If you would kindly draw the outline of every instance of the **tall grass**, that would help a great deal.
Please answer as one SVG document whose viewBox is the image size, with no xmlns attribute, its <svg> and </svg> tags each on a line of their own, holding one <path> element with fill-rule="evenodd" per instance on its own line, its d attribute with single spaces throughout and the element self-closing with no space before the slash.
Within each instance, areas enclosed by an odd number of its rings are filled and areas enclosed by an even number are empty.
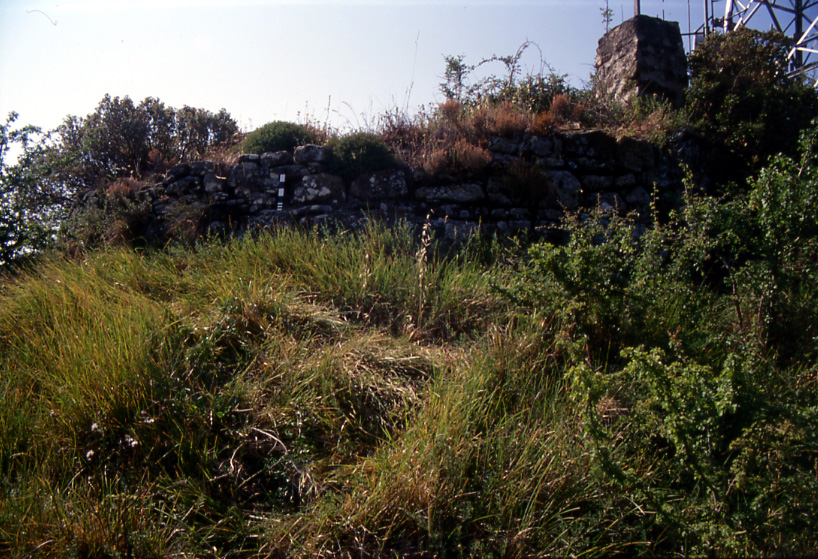
<svg viewBox="0 0 818 559">
<path fill-rule="evenodd" d="M 364 232 L 328 234 L 292 229 L 162 251 L 111 250 L 91 253 L 81 263 L 55 257 L 0 286 L 0 553 L 12 557 L 535 557 L 550 555 L 765 553 L 778 548 L 805 554 L 817 548 L 810 524 L 818 489 L 813 473 L 816 443 L 814 349 L 780 338 L 785 309 L 795 309 L 805 337 L 814 335 L 812 244 L 800 242 L 810 231 L 758 237 L 758 243 L 801 247 L 791 260 L 770 258 L 781 251 L 731 248 L 733 225 L 779 227 L 787 216 L 767 217 L 768 206 L 722 206 L 690 197 L 686 209 L 640 237 L 629 220 L 598 211 L 565 220 L 566 245 L 538 244 L 518 253 L 474 240 L 458 251 L 443 253 L 426 231 L 372 224 Z M 719 269 L 725 254 L 742 254 L 736 269 Z M 752 275 L 772 268 L 787 281 L 770 286 L 771 273 Z M 807 200 L 788 212 L 810 217 Z M 786 306 L 763 305 L 770 292 Z M 777 185 L 761 181 L 758 197 Z"/>
<path fill-rule="evenodd" d="M 490 309 L 500 312 L 504 305 L 491 291 L 485 266 L 432 255 L 418 259 L 418 251 L 429 249 L 412 240 L 411 231 L 373 226 L 362 235 L 333 237 L 288 230 L 232 242 L 150 253 L 119 249 L 93 253 L 82 263 L 53 258 L 28 274 L 4 283 L 0 316 L 0 460 L 4 498 L 0 510 L 0 548 L 13 556 L 37 555 L 98 557 L 116 555 L 162 556 L 182 550 L 217 554 L 258 548 L 259 533 L 246 518 L 299 509 L 325 491 L 326 477 L 342 465 L 354 464 L 406 426 L 411 413 L 418 409 L 442 348 L 415 346 L 407 336 L 430 341 L 453 336 L 479 337 Z M 461 305 L 464 291 L 474 303 Z"/>
</svg>

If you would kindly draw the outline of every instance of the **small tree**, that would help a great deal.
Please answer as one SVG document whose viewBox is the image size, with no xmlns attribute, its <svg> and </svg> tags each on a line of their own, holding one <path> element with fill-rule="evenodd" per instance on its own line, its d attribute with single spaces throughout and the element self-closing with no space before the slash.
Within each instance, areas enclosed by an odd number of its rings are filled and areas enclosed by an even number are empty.
<svg viewBox="0 0 818 559">
<path fill-rule="evenodd" d="M 142 178 L 156 169 L 157 161 L 165 164 L 198 158 L 204 155 L 208 148 L 230 139 L 239 130 L 237 125 L 224 108 L 216 114 L 206 110 L 187 106 L 177 110 L 152 97 L 147 98 L 137 105 L 128 97 L 121 98 L 105 95 L 94 112 L 84 117 L 68 116 L 54 132 L 46 152 L 48 174 L 47 180 L 59 183 L 63 190 L 74 192 L 95 189 L 119 178 L 131 177 Z"/>
<path fill-rule="evenodd" d="M 462 101 L 464 96 L 468 90 L 466 83 L 469 74 L 474 70 L 474 66 L 467 65 L 464 61 L 465 59 L 464 55 L 459 55 L 455 56 L 449 55 L 444 57 L 446 66 L 444 74 L 445 81 L 440 84 L 440 89 L 447 99 L 452 99 L 458 101 Z"/>
<path fill-rule="evenodd" d="M 0 124 L 0 269 L 8 269 L 22 262 L 27 257 L 46 245 L 51 235 L 51 229 L 49 221 L 49 195 L 39 188 L 36 176 L 32 171 L 41 149 L 36 141 L 40 134 L 40 130 L 32 126 L 27 126 L 17 129 L 11 127 L 19 115 L 13 112 L 8 115 L 5 123 Z M 12 155 L 17 155 L 17 160 L 13 163 L 6 160 Z"/>
<path fill-rule="evenodd" d="M 605 24 L 605 28 L 606 34 L 610 29 L 610 25 L 613 20 L 614 11 L 609 7 L 609 0 L 605 0 L 605 8 L 600 7 L 600 11 L 602 18 L 603 23 Z"/>
</svg>

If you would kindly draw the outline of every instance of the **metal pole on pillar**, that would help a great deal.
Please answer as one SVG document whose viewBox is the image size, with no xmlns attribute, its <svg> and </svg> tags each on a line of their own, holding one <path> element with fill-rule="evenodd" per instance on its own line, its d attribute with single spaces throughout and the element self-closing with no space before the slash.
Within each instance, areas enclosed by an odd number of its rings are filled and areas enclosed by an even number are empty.
<svg viewBox="0 0 818 559">
<path fill-rule="evenodd" d="M 708 0 L 704 0 L 703 5 L 704 3 L 704 34 L 706 38 L 710 33 L 710 18 L 708 4 Z"/>
<path fill-rule="evenodd" d="M 795 32 L 794 36 L 797 47 L 803 36 L 803 21 L 804 13 L 802 0 L 795 0 Z M 798 70 L 803 67 L 803 51 L 797 48 L 796 47 L 795 58 L 795 66 Z"/>
<path fill-rule="evenodd" d="M 634 0 L 634 15 L 637 16 L 641 14 L 641 5 L 640 0 Z"/>
</svg>

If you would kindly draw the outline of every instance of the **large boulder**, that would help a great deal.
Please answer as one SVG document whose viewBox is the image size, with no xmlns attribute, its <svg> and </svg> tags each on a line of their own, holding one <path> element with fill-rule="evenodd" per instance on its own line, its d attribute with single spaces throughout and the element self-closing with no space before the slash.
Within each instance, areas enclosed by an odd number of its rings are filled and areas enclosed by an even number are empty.
<svg viewBox="0 0 818 559">
<path fill-rule="evenodd" d="M 295 148 L 294 156 L 295 162 L 300 164 L 319 163 L 323 164 L 328 163 L 331 157 L 331 150 L 326 147 L 309 144 Z"/>
</svg>

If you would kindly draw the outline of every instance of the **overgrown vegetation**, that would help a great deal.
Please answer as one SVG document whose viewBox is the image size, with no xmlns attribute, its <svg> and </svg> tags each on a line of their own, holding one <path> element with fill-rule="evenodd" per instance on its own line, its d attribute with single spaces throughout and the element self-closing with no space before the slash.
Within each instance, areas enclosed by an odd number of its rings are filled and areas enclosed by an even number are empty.
<svg viewBox="0 0 818 559">
<path fill-rule="evenodd" d="M 702 129 L 710 142 L 719 164 L 711 171 L 716 179 L 725 180 L 745 179 L 748 174 L 766 163 L 768 158 L 779 153 L 794 154 L 800 130 L 818 115 L 818 98 L 814 88 L 804 81 L 787 77 L 789 41 L 785 35 L 772 31 L 762 33 L 748 28 L 741 28 L 727 35 L 715 34 L 696 49 L 689 58 L 691 82 L 688 94 L 688 106 L 694 124 Z"/>
<path fill-rule="evenodd" d="M 17 129 L 13 127 L 18 115 L 12 112 L 0 126 L 0 270 L 25 262 L 35 250 L 44 248 L 48 245 L 49 226 L 53 226 L 51 213 L 52 201 L 48 195 L 39 188 L 34 174 L 30 170 L 39 150 L 32 146 L 40 132 L 36 127 L 26 126 Z M 18 161 L 14 163 L 8 160 L 15 149 L 20 150 Z"/>
<path fill-rule="evenodd" d="M 177 110 L 154 98 L 147 98 L 137 105 L 128 97 L 121 98 L 105 95 L 94 112 L 84 117 L 68 116 L 58 128 L 45 134 L 33 127 L 11 130 L 16 115 L 9 116 L 0 136 L 0 269 L 13 269 L 35 254 L 54 245 L 63 228 L 70 223 L 74 227 L 68 232 L 75 237 L 84 237 L 87 231 L 78 231 L 75 227 L 93 229 L 103 220 L 114 222 L 128 220 L 116 212 L 102 214 L 100 208 L 133 208 L 133 193 L 140 187 L 160 179 L 172 164 L 211 156 L 217 148 L 223 151 L 234 142 L 238 127 L 224 108 L 217 113 L 186 106 Z M 99 203 L 83 208 L 79 203 L 89 195 Z M 6 162 L 6 156 L 13 147 L 18 160 Z M 89 230 L 89 239 L 97 233 Z"/>
<path fill-rule="evenodd" d="M 394 167 L 396 163 L 395 158 L 381 138 L 373 133 L 360 132 L 333 139 L 328 145 L 332 150 L 334 167 L 344 176 L 352 178 L 364 173 L 374 172 Z"/>
<path fill-rule="evenodd" d="M 148 97 L 137 105 L 128 97 L 120 98 L 106 95 L 100 102 L 95 111 L 83 118 L 70 116 L 52 133 L 41 163 L 41 177 L 54 185 L 53 189 L 72 195 L 97 188 L 119 178 L 145 178 L 152 173 L 161 173 L 174 163 L 199 159 L 213 146 L 229 141 L 238 130 L 236 123 L 224 108 L 217 113 L 186 106 L 180 109 L 169 107 L 157 99 Z"/>
<path fill-rule="evenodd" d="M 780 75 L 780 46 L 774 36 L 738 34 L 706 44 L 694 62 L 689 107 L 678 111 L 654 99 L 625 107 L 571 88 L 556 74 L 519 78 L 519 54 L 489 60 L 504 64 L 509 75 L 472 83 L 463 57 L 448 58 L 444 103 L 412 118 L 398 112 L 383 115 L 377 129 L 333 139 L 309 126 L 272 124 L 255 136 L 261 153 L 312 141 L 333 146 L 339 170 L 374 171 L 399 160 L 442 178 L 480 175 L 490 163 L 489 141 L 566 127 L 595 125 L 660 141 L 682 124 L 722 140 L 741 165 L 720 199 L 704 196 L 690 178 L 683 206 L 646 227 L 627 216 L 589 207 L 565 216 L 559 232 L 565 243 L 505 244 L 475 238 L 445 254 L 430 231 L 376 224 L 359 233 L 280 229 L 229 241 L 197 237 L 195 207 L 179 208 L 180 243 L 133 249 L 144 209 L 130 197 L 151 171 L 138 146 L 147 142 L 162 155 L 160 168 L 176 160 L 190 136 L 150 134 L 134 144 L 113 145 L 147 115 L 170 116 L 159 102 L 104 99 L 94 117 L 72 119 L 43 143 L 31 127 L 13 129 L 13 114 L 0 130 L 0 156 L 15 143 L 23 148 L 17 164 L 0 159 L 0 257 L 4 266 L 28 264 L 0 281 L 0 554 L 14 558 L 217 557 L 450 557 L 812 555 L 818 548 L 814 525 L 818 504 L 818 121 L 798 133 L 816 93 Z M 65 201 L 92 184 L 95 203 L 75 223 L 89 246 L 28 261 L 46 243 Z M 530 188 L 547 188 L 523 161 L 509 167 L 508 182 L 521 201 Z M 230 150 L 212 129 L 203 150 Z M 231 119 L 202 113 L 204 120 L 228 133 Z"/>
<path fill-rule="evenodd" d="M 315 130 L 308 126 L 282 121 L 275 121 L 264 125 L 249 134 L 242 144 L 242 152 L 260 154 L 265 152 L 292 151 L 298 146 L 319 142 L 319 136 Z"/>
<path fill-rule="evenodd" d="M 566 245 L 539 243 L 520 253 L 474 241 L 446 258 L 406 228 L 388 229 L 375 225 L 360 235 L 320 236 L 289 229 L 233 242 L 142 254 L 125 249 L 90 254 L 82 264 L 55 258 L 3 287 L 0 321 L 2 387 L 0 459 L 4 495 L 0 511 L 0 549 L 14 558 L 30 553 L 56 557 L 165 556 L 180 553 L 225 557 L 407 556 L 482 557 L 631 553 L 670 555 L 812 553 L 818 546 L 810 519 L 818 512 L 816 362 L 818 355 L 818 210 L 814 188 L 818 170 L 817 128 L 802 136 L 799 159 L 780 156 L 728 204 L 689 195 L 684 210 L 640 236 L 630 219 L 599 212 L 565 219 Z"/>
</svg>

